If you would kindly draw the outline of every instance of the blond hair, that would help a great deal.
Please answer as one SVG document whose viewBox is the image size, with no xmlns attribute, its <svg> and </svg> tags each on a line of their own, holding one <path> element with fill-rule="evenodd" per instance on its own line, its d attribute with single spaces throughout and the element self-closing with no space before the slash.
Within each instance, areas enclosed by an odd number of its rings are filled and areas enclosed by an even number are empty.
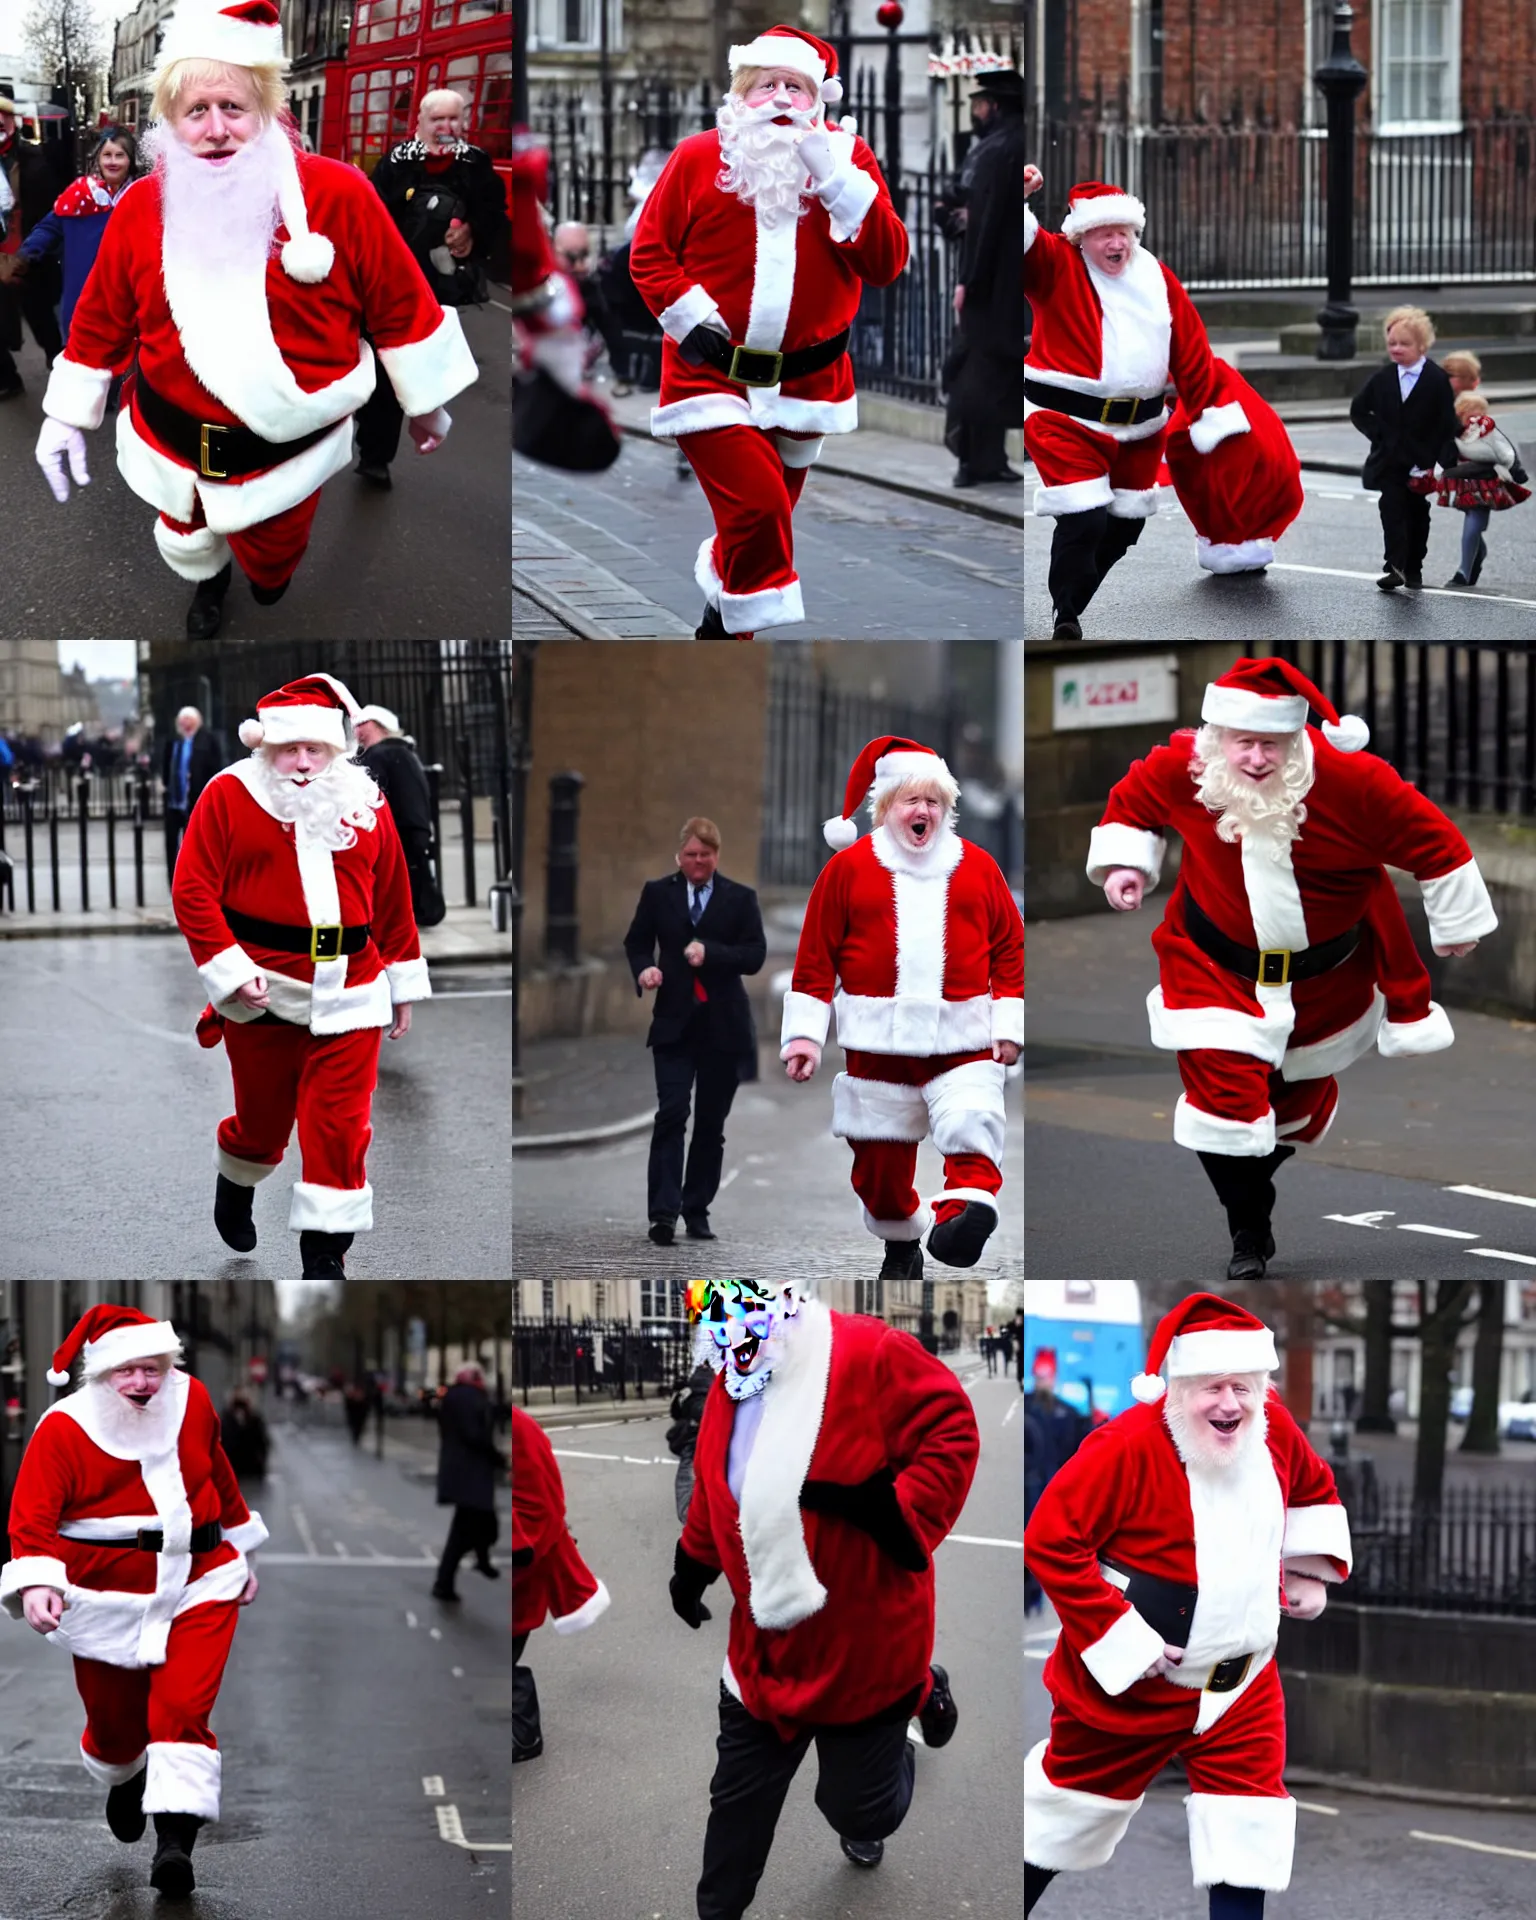
<svg viewBox="0 0 1536 1920">
<path fill-rule="evenodd" d="M 1444 355 L 1441 364 L 1448 376 L 1467 378 L 1477 382 L 1480 378 L 1482 369 L 1479 355 L 1468 350 L 1457 350 Z"/>
<path fill-rule="evenodd" d="M 680 831 L 678 842 L 679 851 L 692 839 L 697 839 L 705 846 L 718 853 L 721 846 L 721 835 L 718 826 L 707 817 L 695 816 L 686 821 Z"/>
<path fill-rule="evenodd" d="M 1464 390 L 1455 396 L 1454 407 L 1458 418 L 1464 420 L 1475 413 L 1487 412 L 1487 400 L 1480 390 Z"/>
<path fill-rule="evenodd" d="M 174 120 L 180 99 L 189 87 L 220 84 L 229 74 L 241 76 L 255 93 L 258 115 L 266 123 L 273 121 L 283 112 L 287 99 L 286 58 L 281 64 L 246 67 L 198 58 L 184 58 L 173 62 L 156 77 L 151 106 L 151 118 Z"/>
<path fill-rule="evenodd" d="M 945 809 L 950 822 L 954 821 L 959 793 L 958 785 L 953 776 L 935 762 L 935 770 L 931 773 L 911 774 L 877 792 L 870 805 L 871 822 L 877 828 L 883 824 L 891 807 L 898 799 L 927 792 L 934 796 Z"/>
<path fill-rule="evenodd" d="M 1384 335 L 1389 334 L 1394 327 L 1404 327 L 1416 341 L 1422 353 L 1426 353 L 1436 340 L 1436 333 L 1432 320 L 1426 311 L 1414 305 L 1401 305 L 1388 313 L 1384 322 Z"/>
</svg>

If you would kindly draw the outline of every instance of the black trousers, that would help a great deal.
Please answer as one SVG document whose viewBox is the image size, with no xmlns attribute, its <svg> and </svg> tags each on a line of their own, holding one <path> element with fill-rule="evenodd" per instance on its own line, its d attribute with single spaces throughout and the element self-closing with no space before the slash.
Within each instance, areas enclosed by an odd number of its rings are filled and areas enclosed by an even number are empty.
<svg viewBox="0 0 1536 1920">
<path fill-rule="evenodd" d="M 740 1055 L 711 1048 L 701 1036 L 690 1036 L 677 1044 L 652 1048 L 658 1102 L 648 1162 L 648 1218 L 673 1222 L 680 1213 L 689 1219 L 707 1212 L 719 1188 L 724 1150 L 724 1126 L 732 1106 L 741 1071 Z M 693 1137 L 684 1163 L 684 1147 L 691 1100 L 694 1107 Z"/>
<path fill-rule="evenodd" d="M 1385 563 L 1408 575 L 1420 575 L 1427 552 L 1431 519 L 1431 503 L 1427 496 L 1411 491 L 1405 476 L 1382 479 L 1379 503 Z"/>
<path fill-rule="evenodd" d="M 437 1584 L 443 1587 L 452 1587 L 461 1559 L 471 1553 L 482 1565 L 488 1561 L 490 1549 L 498 1537 L 499 1524 L 496 1512 L 456 1504 L 437 1573 Z"/>
<path fill-rule="evenodd" d="M 173 879 L 177 856 L 189 817 L 189 809 L 174 809 L 167 803 L 164 809 L 164 827 L 168 878 Z"/>
<path fill-rule="evenodd" d="M 514 1752 L 538 1746 L 542 1740 L 540 1712 L 536 1686 L 531 1669 L 519 1663 L 530 1635 L 522 1633 L 513 1635 L 513 1738 Z"/>
<path fill-rule="evenodd" d="M 697 1906 L 699 1920 L 740 1920 L 752 1901 L 770 1851 L 779 1814 L 790 1785 L 813 1739 L 818 1753 L 817 1806 L 837 1834 L 855 1840 L 883 1839 L 898 1829 L 911 1803 L 915 1771 L 914 1750 L 907 1738 L 907 1717 L 803 1733 L 790 1743 L 782 1742 L 771 1726 L 753 1717 L 722 1685 L 719 1709 L 720 1728 Z"/>
<path fill-rule="evenodd" d="M 357 431 L 356 450 L 362 464 L 387 467 L 397 455 L 402 430 L 403 413 L 390 381 L 380 365 L 374 392 L 355 415 Z"/>
<path fill-rule="evenodd" d="M 1000 474 L 1007 464 L 1006 433 L 1023 422 L 1022 385 L 1019 359 L 969 347 L 949 394 L 946 415 L 946 444 L 973 476 L 980 478 Z"/>
<path fill-rule="evenodd" d="M 1048 588 L 1057 619 L 1078 618 L 1086 608 L 1109 571 L 1140 538 L 1145 519 L 1114 516 L 1103 506 L 1056 517 L 1048 575 Z"/>
<path fill-rule="evenodd" d="M 14 302 L 50 367 L 63 348 L 56 310 L 61 284 L 57 269 L 45 264 L 18 287 L 5 289 L 3 298 Z M 12 386 L 20 377 L 12 352 L 0 345 L 0 385 Z"/>
</svg>

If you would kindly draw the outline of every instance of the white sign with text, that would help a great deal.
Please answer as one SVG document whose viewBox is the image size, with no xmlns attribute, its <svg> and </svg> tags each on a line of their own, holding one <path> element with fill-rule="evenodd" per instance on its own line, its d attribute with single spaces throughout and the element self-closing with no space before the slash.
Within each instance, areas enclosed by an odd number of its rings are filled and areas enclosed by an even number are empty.
<svg viewBox="0 0 1536 1920">
<path fill-rule="evenodd" d="M 1177 718 L 1177 663 L 1174 655 L 1166 654 L 1056 666 L 1053 672 L 1053 730 L 1059 731 L 1173 720 Z"/>
</svg>

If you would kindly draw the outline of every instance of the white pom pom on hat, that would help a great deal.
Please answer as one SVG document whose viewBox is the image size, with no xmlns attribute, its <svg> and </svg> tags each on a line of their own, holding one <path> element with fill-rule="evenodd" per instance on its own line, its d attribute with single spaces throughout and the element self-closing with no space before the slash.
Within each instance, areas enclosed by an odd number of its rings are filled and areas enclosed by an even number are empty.
<svg viewBox="0 0 1536 1920">
<path fill-rule="evenodd" d="M 858 838 L 858 830 L 856 822 L 849 818 L 834 816 L 825 822 L 823 828 L 823 837 L 827 844 L 835 850 L 842 850 L 855 844 Z"/>
<path fill-rule="evenodd" d="M 1341 752 L 1350 753 L 1363 749 L 1369 743 L 1370 733 L 1368 725 L 1361 716 L 1350 714 L 1341 715 L 1337 725 L 1324 721 L 1321 731 L 1332 746 Z"/>
<path fill-rule="evenodd" d="M 238 730 L 238 737 L 247 748 L 254 750 L 262 745 L 265 737 L 265 729 L 260 721 L 253 719 L 248 719 L 240 723 Z"/>
<path fill-rule="evenodd" d="M 1131 1384 L 1131 1391 L 1134 1398 L 1144 1404 L 1154 1404 L 1163 1397 L 1166 1391 L 1166 1384 L 1160 1375 L 1155 1373 L 1143 1373 L 1135 1376 Z"/>
<path fill-rule="evenodd" d="M 1273 1371 L 1279 1364 L 1271 1330 L 1251 1312 L 1213 1293 L 1203 1292 L 1188 1296 L 1161 1318 L 1147 1352 L 1147 1370 L 1132 1379 L 1131 1395 L 1141 1404 L 1156 1405 L 1166 1394 L 1166 1379 L 1204 1375 Z"/>
</svg>

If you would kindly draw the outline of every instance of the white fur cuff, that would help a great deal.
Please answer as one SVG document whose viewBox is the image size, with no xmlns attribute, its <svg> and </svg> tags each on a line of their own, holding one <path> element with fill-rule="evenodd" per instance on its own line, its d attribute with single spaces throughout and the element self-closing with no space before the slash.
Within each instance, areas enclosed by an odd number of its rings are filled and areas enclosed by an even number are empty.
<svg viewBox="0 0 1536 1920">
<path fill-rule="evenodd" d="M 215 1005 L 230 998 L 239 987 L 259 978 L 260 970 L 240 946 L 235 943 L 198 967 L 198 972 Z"/>
<path fill-rule="evenodd" d="M 550 1623 L 557 1634 L 565 1635 L 586 1629 L 596 1622 L 610 1605 L 611 1597 L 606 1586 L 599 1577 L 594 1593 L 577 1609 L 568 1615 L 552 1617 Z"/>
<path fill-rule="evenodd" d="M 828 212 L 832 239 L 835 243 L 844 244 L 855 239 L 870 208 L 878 197 L 878 186 L 872 176 L 855 164 L 838 170 L 815 190 Z"/>
<path fill-rule="evenodd" d="M 392 1004 L 397 1005 L 424 1000 L 431 997 L 431 988 L 426 959 L 416 958 L 392 963 L 385 967 Z"/>
<path fill-rule="evenodd" d="M 825 1046 L 831 1017 L 831 1004 L 814 996 L 791 989 L 784 997 L 781 1025 L 781 1050 L 794 1040 L 806 1039 Z"/>
<path fill-rule="evenodd" d="M 1131 1687 L 1163 1653 L 1163 1637 L 1132 1607 L 1127 1607 L 1105 1634 L 1082 1651 L 1083 1664 L 1105 1693 L 1117 1697 Z"/>
<path fill-rule="evenodd" d="M 1479 939 L 1496 930 L 1498 919 L 1475 859 L 1469 859 L 1446 875 L 1420 882 L 1432 944 L 1445 947 Z"/>
<path fill-rule="evenodd" d="M 293 1188 L 289 1225 L 292 1231 L 312 1230 L 330 1233 L 367 1231 L 373 1228 L 372 1189 L 367 1181 L 360 1189 L 336 1189 L 300 1180 Z"/>
<path fill-rule="evenodd" d="M 1223 405 L 1206 408 L 1198 418 L 1191 423 L 1189 430 L 1191 444 L 1198 453 L 1207 455 L 1226 439 L 1250 431 L 1251 425 L 1240 403 L 1235 401 Z"/>
<path fill-rule="evenodd" d="M 148 1748 L 147 1773 L 142 1806 L 146 1814 L 163 1813 L 192 1814 L 204 1820 L 218 1820 L 220 1808 L 221 1756 L 217 1748 L 186 1742 L 151 1742 Z"/>
<path fill-rule="evenodd" d="M 48 1556 L 29 1556 L 8 1560 L 0 1571 L 0 1609 L 13 1619 L 19 1620 L 23 1617 L 22 1594 L 28 1587 L 45 1586 L 64 1594 L 69 1584 L 67 1571 L 62 1561 Z"/>
<path fill-rule="evenodd" d="M 992 1000 L 992 1039 L 994 1044 L 1003 1041 L 1010 1041 L 1020 1046 L 1024 1045 L 1024 1002 L 1022 997 L 999 997 Z"/>
<path fill-rule="evenodd" d="M 478 369 L 467 344 L 457 312 L 444 308 L 439 325 L 423 339 L 400 346 L 378 348 L 378 357 L 406 416 L 415 417 L 429 414 L 478 380 Z"/>
<path fill-rule="evenodd" d="M 664 333 L 680 343 L 696 327 L 707 324 L 719 314 L 717 303 L 700 284 L 695 284 L 662 311 L 658 317 Z M 724 334 L 723 321 L 719 330 Z"/>
<path fill-rule="evenodd" d="M 1118 868 L 1132 869 L 1143 874 L 1148 882 L 1148 891 L 1157 887 L 1167 842 L 1161 835 L 1120 822 L 1106 822 L 1094 827 L 1091 834 L 1086 874 L 1093 885 L 1102 886 L 1112 871 Z"/>
<path fill-rule="evenodd" d="M 46 415 L 65 424 L 84 430 L 94 429 L 102 423 L 107 396 L 113 376 L 110 368 L 91 368 L 62 354 L 54 361 L 41 408 Z"/>
<path fill-rule="evenodd" d="M 1446 1049 L 1454 1044 L 1454 1032 L 1444 1008 L 1438 1003 L 1431 1001 L 1429 1014 L 1418 1021 L 1404 1022 L 1384 1021 L 1377 1030 L 1376 1047 L 1381 1056 L 1391 1058 L 1426 1054 Z"/>
</svg>

